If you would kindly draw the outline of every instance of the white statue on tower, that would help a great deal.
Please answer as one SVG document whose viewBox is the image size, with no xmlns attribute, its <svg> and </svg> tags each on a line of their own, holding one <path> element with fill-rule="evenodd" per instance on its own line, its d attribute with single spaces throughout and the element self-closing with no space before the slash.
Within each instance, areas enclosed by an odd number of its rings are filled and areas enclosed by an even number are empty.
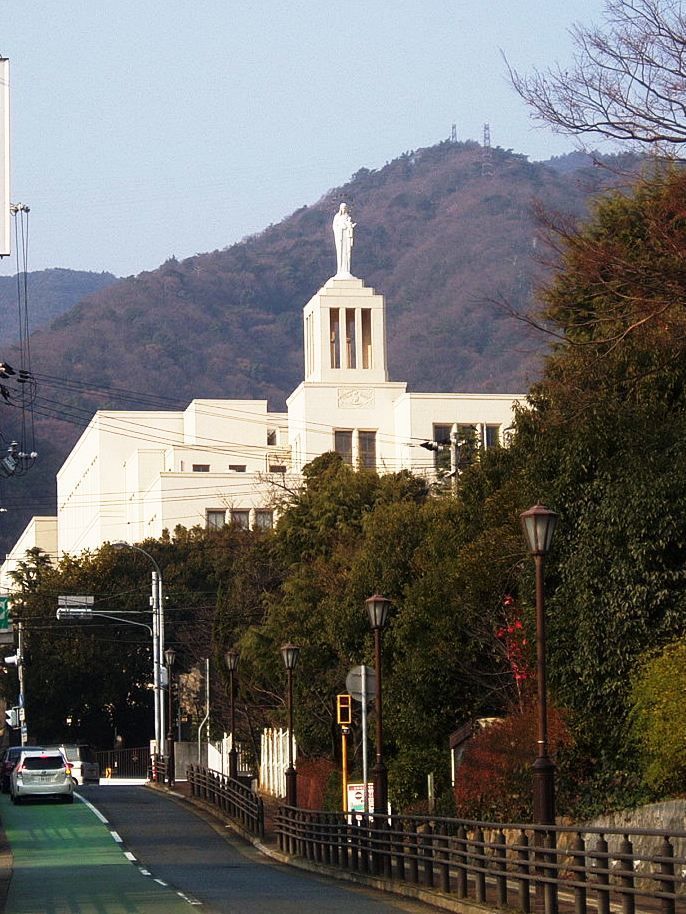
<svg viewBox="0 0 686 914">
<path fill-rule="evenodd" d="M 343 278 L 352 278 L 351 269 L 351 252 L 353 244 L 354 228 L 356 224 L 352 221 L 347 204 L 341 203 L 338 211 L 334 217 L 332 226 L 334 235 L 337 258 L 337 270 L 336 277 Z"/>
</svg>

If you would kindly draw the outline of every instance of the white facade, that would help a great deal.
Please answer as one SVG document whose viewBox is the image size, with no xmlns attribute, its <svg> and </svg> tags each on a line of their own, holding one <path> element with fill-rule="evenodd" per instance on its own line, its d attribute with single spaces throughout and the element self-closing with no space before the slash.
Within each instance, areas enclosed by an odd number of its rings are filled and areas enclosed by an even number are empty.
<svg viewBox="0 0 686 914">
<path fill-rule="evenodd" d="M 500 443 L 512 421 L 514 403 L 525 399 L 520 395 L 408 393 L 405 383 L 388 381 L 386 350 L 386 318 L 384 298 L 353 277 L 331 278 L 304 307 L 304 379 L 287 400 L 287 413 L 271 413 L 265 400 L 194 400 L 183 412 L 98 411 L 57 474 L 57 519 L 34 518 L 0 571 L 2 586 L 26 548 L 37 545 L 51 553 L 77 553 L 119 540 L 136 543 L 180 526 L 216 527 L 232 521 L 244 527 L 270 526 L 276 493 L 282 486 L 297 487 L 303 466 L 320 454 L 336 449 L 349 463 L 391 473 L 405 469 L 433 478 L 435 455 L 420 446 L 422 442 L 446 441 L 447 429 L 466 425 L 484 447 Z"/>
</svg>

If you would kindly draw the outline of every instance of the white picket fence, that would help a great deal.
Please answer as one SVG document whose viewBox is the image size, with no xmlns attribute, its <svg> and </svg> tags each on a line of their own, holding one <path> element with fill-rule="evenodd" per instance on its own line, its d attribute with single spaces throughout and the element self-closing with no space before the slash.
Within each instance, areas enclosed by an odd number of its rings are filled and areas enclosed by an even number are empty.
<svg viewBox="0 0 686 914">
<path fill-rule="evenodd" d="M 268 728 L 263 730 L 261 738 L 261 760 L 259 768 L 259 789 L 264 792 L 273 796 L 281 798 L 286 797 L 286 786 L 285 775 L 289 762 L 289 731 L 285 729 Z M 293 754 L 294 766 L 297 755 L 297 745 L 293 739 Z"/>
<path fill-rule="evenodd" d="M 232 742 L 232 735 L 224 733 L 223 739 L 216 742 L 210 742 L 208 745 L 207 767 L 212 770 L 220 772 L 228 775 L 230 769 L 229 758 Z M 239 742 L 236 743 L 237 755 L 237 770 L 239 777 L 247 777 L 251 776 L 252 772 L 250 761 Z"/>
</svg>

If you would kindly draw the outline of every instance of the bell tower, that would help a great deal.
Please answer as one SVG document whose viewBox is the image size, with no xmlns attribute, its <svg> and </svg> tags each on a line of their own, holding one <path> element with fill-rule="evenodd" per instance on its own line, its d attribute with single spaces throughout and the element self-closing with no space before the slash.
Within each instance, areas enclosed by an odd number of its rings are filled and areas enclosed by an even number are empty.
<svg viewBox="0 0 686 914">
<path fill-rule="evenodd" d="M 355 277 L 345 278 L 333 276 L 304 307 L 304 326 L 305 382 L 361 383 L 360 384 L 388 382 L 385 324 L 385 299 Z"/>
</svg>

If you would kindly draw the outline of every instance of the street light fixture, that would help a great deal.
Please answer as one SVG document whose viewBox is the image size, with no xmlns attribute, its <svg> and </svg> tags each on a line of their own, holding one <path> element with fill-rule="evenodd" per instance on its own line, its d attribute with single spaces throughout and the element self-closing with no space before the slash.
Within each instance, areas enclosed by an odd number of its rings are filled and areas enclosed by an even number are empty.
<svg viewBox="0 0 686 914">
<path fill-rule="evenodd" d="M 235 729 L 235 704 L 234 675 L 237 671 L 239 660 L 239 653 L 234 649 L 229 649 L 225 654 L 225 661 L 229 674 L 230 719 L 231 747 L 229 753 L 229 775 L 230 779 L 237 780 L 237 755 Z"/>
<path fill-rule="evenodd" d="M 551 825 L 555 823 L 555 766 L 549 755 L 546 668 L 546 637 L 544 591 L 544 566 L 545 558 L 550 549 L 558 518 L 557 514 L 539 503 L 520 515 L 524 533 L 535 562 L 536 582 L 536 639 L 538 712 L 537 735 L 537 756 L 533 766 L 534 788 L 534 820 L 536 824 Z"/>
<path fill-rule="evenodd" d="M 388 802 L 387 770 L 383 760 L 383 727 L 382 704 L 382 668 L 381 633 L 386 624 L 391 604 L 390 600 L 377 594 L 364 601 L 367 611 L 371 628 L 374 634 L 376 677 L 376 762 L 372 773 L 374 786 L 374 813 L 387 814 Z"/>
<path fill-rule="evenodd" d="M 293 755 L 293 743 L 294 739 L 293 728 L 293 673 L 297 666 L 300 652 L 300 648 L 294 644 L 288 643 L 281 646 L 281 653 L 287 673 L 288 689 L 288 738 L 289 764 L 285 774 L 286 786 L 286 805 L 293 807 L 297 807 L 297 773 L 294 766 Z"/>
<path fill-rule="evenodd" d="M 153 556 L 139 546 L 123 541 L 116 541 L 111 544 L 113 548 L 118 550 L 126 548 L 136 551 L 147 557 L 153 566 L 151 590 L 151 604 L 153 620 L 153 681 L 155 724 L 154 728 L 156 752 L 164 755 L 163 735 L 164 731 L 164 695 L 161 682 L 161 667 L 163 663 L 164 651 L 164 614 L 162 594 L 162 575 L 158 564 Z"/>
<path fill-rule="evenodd" d="M 175 750 L 174 735 L 173 692 L 172 671 L 176 657 L 176 652 L 173 648 L 169 647 L 164 652 L 167 674 L 168 712 L 167 747 L 168 763 L 168 785 L 172 789 L 175 785 Z"/>
</svg>

